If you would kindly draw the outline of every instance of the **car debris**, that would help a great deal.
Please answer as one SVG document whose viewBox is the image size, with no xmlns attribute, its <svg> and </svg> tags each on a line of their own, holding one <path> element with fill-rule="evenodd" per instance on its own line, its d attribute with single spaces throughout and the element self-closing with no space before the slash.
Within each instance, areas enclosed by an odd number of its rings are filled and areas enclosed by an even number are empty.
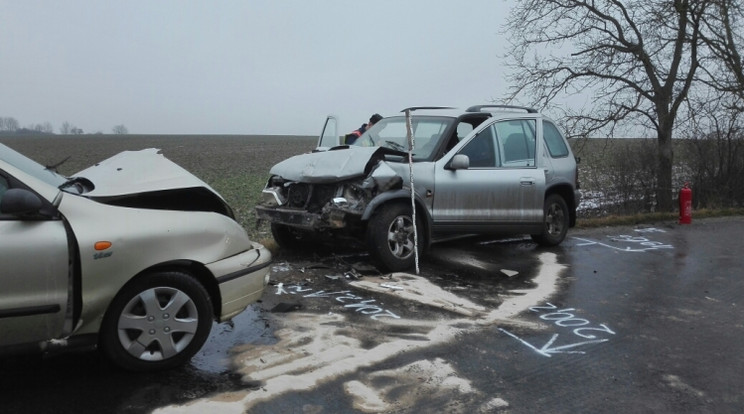
<svg viewBox="0 0 744 414">
<path fill-rule="evenodd" d="M 381 283 L 380 286 L 386 288 L 388 288 L 394 290 L 404 290 L 404 288 L 399 286 L 392 285 L 384 283 Z"/>
<path fill-rule="evenodd" d="M 511 270 L 503 269 L 499 270 L 508 277 L 513 277 L 519 274 L 519 272 Z"/>
</svg>

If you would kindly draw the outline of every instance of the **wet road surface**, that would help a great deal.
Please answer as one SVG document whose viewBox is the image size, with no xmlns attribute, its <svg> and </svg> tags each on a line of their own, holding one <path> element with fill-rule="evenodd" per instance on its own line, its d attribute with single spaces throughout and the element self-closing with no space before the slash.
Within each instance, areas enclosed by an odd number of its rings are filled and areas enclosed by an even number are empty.
<svg viewBox="0 0 744 414">
<path fill-rule="evenodd" d="M 744 336 L 742 303 L 744 257 L 740 239 L 744 231 L 744 218 L 695 220 L 688 227 L 666 222 L 657 225 L 572 231 L 561 247 L 540 249 L 528 239 L 470 239 L 436 245 L 421 261 L 421 274 L 379 274 L 361 254 L 346 252 L 277 256 L 270 286 L 259 303 L 240 315 L 231 325 L 215 325 L 206 346 L 187 367 L 156 374 L 135 374 L 118 371 L 92 352 L 42 359 L 30 357 L 0 360 L 0 406 L 3 412 L 76 412 L 241 413 L 438 412 L 571 413 L 575 412 L 736 413 L 743 411 L 744 357 L 739 353 Z"/>
</svg>

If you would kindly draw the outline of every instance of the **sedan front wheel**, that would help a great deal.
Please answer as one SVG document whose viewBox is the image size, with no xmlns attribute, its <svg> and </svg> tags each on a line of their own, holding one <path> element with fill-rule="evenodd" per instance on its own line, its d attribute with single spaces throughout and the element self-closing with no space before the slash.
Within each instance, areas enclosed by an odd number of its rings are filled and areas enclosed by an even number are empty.
<svg viewBox="0 0 744 414">
<path fill-rule="evenodd" d="M 144 371 L 171 368 L 185 363 L 200 349 L 206 340 L 210 331 L 213 318 L 212 304 L 207 293 L 200 283 L 190 276 L 179 272 L 160 272 L 142 276 L 124 287 L 111 303 L 104 319 L 100 333 L 100 345 L 106 356 L 115 364 L 125 369 L 136 371 Z"/>
</svg>

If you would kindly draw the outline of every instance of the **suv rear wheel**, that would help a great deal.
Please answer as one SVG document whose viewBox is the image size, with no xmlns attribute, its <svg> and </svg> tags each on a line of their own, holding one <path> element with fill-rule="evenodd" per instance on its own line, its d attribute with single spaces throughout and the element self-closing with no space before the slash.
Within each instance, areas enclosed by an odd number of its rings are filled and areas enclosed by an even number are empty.
<svg viewBox="0 0 744 414">
<path fill-rule="evenodd" d="M 542 233 L 531 235 L 532 239 L 541 246 L 554 246 L 560 244 L 564 239 L 570 225 L 569 220 L 569 213 L 567 205 L 564 199 L 559 194 L 551 194 L 545 199 Z"/>
<path fill-rule="evenodd" d="M 415 266 L 414 229 L 411 208 L 402 203 L 394 203 L 380 207 L 369 221 L 367 229 L 367 242 L 370 253 L 382 266 L 391 271 L 402 271 Z M 421 220 L 417 218 L 417 226 L 419 246 L 419 253 L 423 252 L 421 246 L 423 245 Z"/>
</svg>

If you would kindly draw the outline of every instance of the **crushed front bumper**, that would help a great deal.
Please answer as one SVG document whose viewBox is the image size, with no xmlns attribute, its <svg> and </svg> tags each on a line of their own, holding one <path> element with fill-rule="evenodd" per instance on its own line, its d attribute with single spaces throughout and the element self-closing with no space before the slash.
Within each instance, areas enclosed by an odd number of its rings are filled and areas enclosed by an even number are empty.
<svg viewBox="0 0 744 414">
<path fill-rule="evenodd" d="M 252 242 L 252 249 L 239 254 L 205 265 L 216 278 L 218 283 L 222 300 L 219 321 L 222 322 L 229 319 L 243 311 L 247 306 L 259 300 L 268 284 L 271 270 L 272 256 L 269 250 L 259 243 Z"/>
<path fill-rule="evenodd" d="M 323 225 L 321 214 L 312 213 L 305 211 L 296 209 L 272 207 L 256 206 L 257 216 L 259 220 L 266 220 L 273 223 L 281 224 L 310 230 L 322 227 L 328 227 Z"/>
</svg>

